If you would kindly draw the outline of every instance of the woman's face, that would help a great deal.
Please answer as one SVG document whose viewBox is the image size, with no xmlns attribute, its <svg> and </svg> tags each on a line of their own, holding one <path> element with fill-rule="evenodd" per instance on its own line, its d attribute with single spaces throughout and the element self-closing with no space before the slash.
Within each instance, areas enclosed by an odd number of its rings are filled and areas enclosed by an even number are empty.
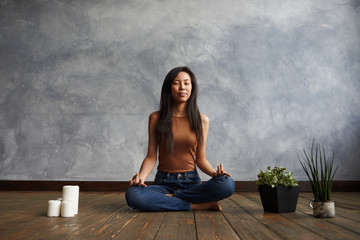
<svg viewBox="0 0 360 240">
<path fill-rule="evenodd" d="M 178 73 L 178 74 L 173 81 L 171 87 L 171 91 L 173 99 L 175 103 L 180 103 L 185 102 L 190 98 L 192 89 L 192 85 L 190 75 L 187 73 L 182 71 Z"/>
</svg>

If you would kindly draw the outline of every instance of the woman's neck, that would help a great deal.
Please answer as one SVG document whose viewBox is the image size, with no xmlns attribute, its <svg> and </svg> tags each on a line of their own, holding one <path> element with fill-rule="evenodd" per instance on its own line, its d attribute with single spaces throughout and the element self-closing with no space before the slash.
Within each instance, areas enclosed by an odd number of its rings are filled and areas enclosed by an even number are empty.
<svg viewBox="0 0 360 240">
<path fill-rule="evenodd" d="M 175 104 L 173 107 L 173 113 L 172 111 L 173 116 L 178 117 L 185 117 L 187 116 L 186 107 L 186 103 L 182 103 L 184 104 Z"/>
</svg>

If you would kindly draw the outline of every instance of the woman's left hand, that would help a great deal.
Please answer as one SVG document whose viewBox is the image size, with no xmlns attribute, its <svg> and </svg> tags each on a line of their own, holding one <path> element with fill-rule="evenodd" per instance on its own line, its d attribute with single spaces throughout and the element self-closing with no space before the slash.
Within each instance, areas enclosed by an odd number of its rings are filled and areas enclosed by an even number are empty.
<svg viewBox="0 0 360 240">
<path fill-rule="evenodd" d="M 217 170 L 214 175 L 214 177 L 219 176 L 227 176 L 231 177 L 231 175 L 225 171 L 222 162 L 221 164 L 217 166 Z"/>
</svg>

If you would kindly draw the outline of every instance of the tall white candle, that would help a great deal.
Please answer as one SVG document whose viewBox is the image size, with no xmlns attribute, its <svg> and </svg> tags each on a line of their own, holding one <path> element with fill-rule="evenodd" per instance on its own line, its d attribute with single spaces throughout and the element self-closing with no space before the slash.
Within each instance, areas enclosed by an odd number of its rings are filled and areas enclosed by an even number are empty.
<svg viewBox="0 0 360 240">
<path fill-rule="evenodd" d="M 73 202 L 71 201 L 62 201 L 61 208 L 61 216 L 64 217 L 74 217 L 74 213 Z"/>
<path fill-rule="evenodd" d="M 65 201 L 71 201 L 73 205 L 73 212 L 74 214 L 78 214 L 79 195 L 79 186 L 75 185 L 65 185 L 64 187 L 63 185 L 62 196 L 62 200 Z"/>
<path fill-rule="evenodd" d="M 57 200 L 51 200 L 49 201 L 48 202 L 48 207 L 47 216 L 52 217 L 58 217 L 60 215 L 61 201 Z"/>
</svg>

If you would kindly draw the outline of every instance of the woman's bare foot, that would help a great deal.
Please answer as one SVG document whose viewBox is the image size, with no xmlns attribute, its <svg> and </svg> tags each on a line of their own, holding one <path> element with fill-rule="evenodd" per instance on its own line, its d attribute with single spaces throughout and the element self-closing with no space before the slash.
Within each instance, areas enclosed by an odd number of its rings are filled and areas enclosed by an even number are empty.
<svg viewBox="0 0 360 240">
<path fill-rule="evenodd" d="M 194 210 L 208 210 L 221 211 L 222 209 L 219 203 L 215 201 L 213 202 L 196 203 L 191 203 L 191 209 Z"/>
<path fill-rule="evenodd" d="M 208 210 L 221 211 L 222 209 L 219 203 L 215 201 L 211 202 L 197 203 L 191 203 L 191 209 L 194 210 Z M 165 195 L 170 197 L 174 197 L 174 194 L 165 194 Z"/>
</svg>

